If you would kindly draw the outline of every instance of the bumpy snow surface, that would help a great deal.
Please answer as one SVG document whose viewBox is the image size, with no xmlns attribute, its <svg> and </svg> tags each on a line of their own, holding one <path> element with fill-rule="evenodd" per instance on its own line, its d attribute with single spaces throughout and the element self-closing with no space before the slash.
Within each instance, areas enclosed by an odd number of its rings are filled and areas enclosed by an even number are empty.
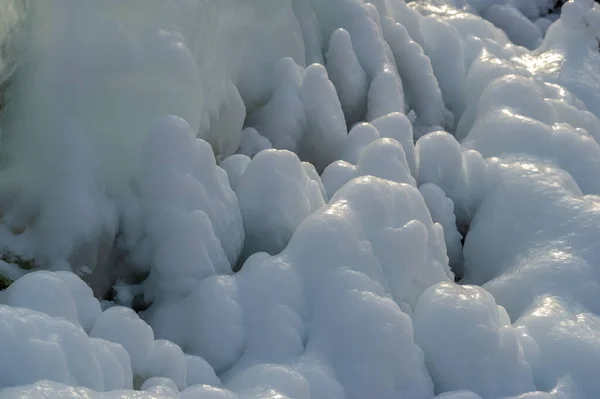
<svg viewBox="0 0 600 399">
<path fill-rule="evenodd" d="M 0 398 L 140 399 L 144 398 L 445 399 L 581 399 L 600 398 L 600 8 L 591 0 L 572 0 L 558 10 L 554 0 L 93 0 L 1 0 L 0 5 L 1 77 L 0 227 Z"/>
</svg>

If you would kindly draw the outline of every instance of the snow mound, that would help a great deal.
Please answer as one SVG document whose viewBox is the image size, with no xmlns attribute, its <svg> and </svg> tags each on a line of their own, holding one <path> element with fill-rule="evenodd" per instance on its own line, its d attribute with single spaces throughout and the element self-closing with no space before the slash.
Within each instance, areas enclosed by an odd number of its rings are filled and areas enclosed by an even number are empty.
<svg viewBox="0 0 600 399">
<path fill-rule="evenodd" d="M 533 370 L 535 380 L 540 389 L 551 390 L 564 376 L 569 376 L 577 394 L 581 397 L 587 397 L 595 395 L 599 388 L 597 379 L 589 378 L 589 371 L 598 367 L 600 320 L 597 315 L 576 308 L 554 297 L 544 297 L 539 299 L 529 312 L 516 322 L 517 326 L 523 326 L 535 340 L 539 348 L 540 357 Z"/>
<path fill-rule="evenodd" d="M 303 220 L 325 204 L 320 187 L 321 183 L 318 174 L 315 181 L 308 175 L 299 159 L 294 153 L 283 150 L 267 150 L 257 154 L 247 166 L 241 176 L 236 192 L 239 202 L 245 230 L 245 240 L 242 258 L 244 259 L 256 252 L 265 252 L 274 255 L 282 251 L 287 245 L 294 231 Z"/>
<path fill-rule="evenodd" d="M 322 178 L 328 194 L 331 197 L 345 184 L 354 178 L 362 176 L 373 176 L 400 183 L 405 183 L 414 186 L 416 185 L 415 181 L 411 174 L 405 154 L 402 145 L 393 139 L 387 138 L 382 138 L 371 142 L 361 151 L 356 165 L 352 165 L 344 161 L 338 161 L 329 165 L 323 173 Z"/>
<path fill-rule="evenodd" d="M 216 273 L 228 273 L 236 262 L 242 248 L 244 235 L 237 197 L 230 187 L 227 173 L 216 165 L 210 145 L 201 139 L 195 139 L 188 124 L 180 118 L 170 116 L 164 118 L 156 124 L 148 137 L 144 150 L 141 172 L 137 182 L 142 211 L 138 222 L 141 235 L 138 245 L 144 258 L 135 261 L 142 265 L 150 263 L 150 274 L 146 284 L 146 299 L 150 300 L 173 295 L 185 296 L 198 280 Z"/>
<path fill-rule="evenodd" d="M 329 45 L 329 49 L 326 55 L 326 67 L 332 82 L 335 86 L 348 125 L 350 126 L 364 118 L 363 114 L 366 107 L 368 85 L 366 73 L 362 68 L 352 46 L 351 38 L 347 31 L 341 28 L 332 33 Z"/>
<path fill-rule="evenodd" d="M 420 350 L 412 342 L 411 320 L 404 312 L 411 314 L 420 293 L 431 285 L 450 278 L 441 226 L 433 223 L 420 193 L 411 186 L 369 177 L 353 180 L 334 195 L 328 206 L 314 213 L 300 224 L 287 247 L 280 255 L 270 257 L 263 253 L 251 256 L 236 276 L 207 278 L 184 300 L 151 308 L 147 316 L 157 335 L 180 344 L 185 351 L 205 357 L 223 377 L 226 388 L 250 371 L 253 364 L 281 363 L 292 368 L 289 375 L 301 374 L 300 381 L 308 380 L 312 390 L 320 387 L 326 392 L 338 392 L 340 383 L 354 397 L 362 397 L 369 391 L 384 397 L 403 392 L 409 395 L 429 396 L 432 390 Z M 383 320 L 396 326 L 388 332 L 375 327 Z M 382 376 L 397 382 L 390 385 L 380 383 Z M 309 370 L 322 370 L 319 375 L 307 374 Z M 357 379 L 356 375 L 369 376 L 369 379 Z M 304 382 L 293 389 L 301 389 Z"/>
<path fill-rule="evenodd" d="M 74 274 L 69 272 L 56 272 L 38 271 L 26 275 L 14 282 L 3 294 L 3 302 L 10 306 L 27 308 L 44 313 L 52 317 L 61 318 L 81 326 L 86 332 L 90 331 L 101 311 L 100 303 L 93 297 L 91 289 L 78 277 Z"/>
<path fill-rule="evenodd" d="M 520 394 L 535 390 L 531 369 L 524 355 L 517 332 L 511 325 L 509 317 L 504 309 L 496 305 L 493 296 L 482 289 L 474 286 L 460 286 L 449 283 L 441 283 L 430 288 L 420 297 L 415 310 L 415 340 L 423 348 L 426 361 L 436 387 L 436 392 L 441 392 L 465 389 L 470 390 L 488 399 Z M 444 334 L 444 340 L 440 340 L 438 335 L 441 330 Z M 456 367 L 457 358 L 460 358 L 461 367 Z M 500 381 L 499 375 L 504 376 Z"/>
<path fill-rule="evenodd" d="M 30 384 L 42 380 L 47 379 L 66 384 L 85 387 L 98 391 L 132 388 L 132 372 L 128 353 L 120 346 L 104 340 L 88 337 L 81 327 L 63 319 L 52 318 L 44 314 L 29 309 L 0 305 L 1 322 L 0 327 L 0 345 L 3 355 L 0 361 L 1 379 L 0 384 L 4 387 Z"/>
</svg>

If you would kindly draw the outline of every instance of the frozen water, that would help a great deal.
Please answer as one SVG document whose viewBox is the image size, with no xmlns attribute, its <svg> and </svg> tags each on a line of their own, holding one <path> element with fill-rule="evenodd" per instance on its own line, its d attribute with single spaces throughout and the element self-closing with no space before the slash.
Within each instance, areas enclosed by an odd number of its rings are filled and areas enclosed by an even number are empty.
<svg viewBox="0 0 600 399">
<path fill-rule="evenodd" d="M 592 0 L 570 0 L 558 11 L 551 0 L 129 0 L 48 0 L 43 2 L 2 0 L 0 10 L 0 398 L 249 398 L 582 399 L 597 396 L 600 349 L 600 172 L 600 10 Z"/>
</svg>

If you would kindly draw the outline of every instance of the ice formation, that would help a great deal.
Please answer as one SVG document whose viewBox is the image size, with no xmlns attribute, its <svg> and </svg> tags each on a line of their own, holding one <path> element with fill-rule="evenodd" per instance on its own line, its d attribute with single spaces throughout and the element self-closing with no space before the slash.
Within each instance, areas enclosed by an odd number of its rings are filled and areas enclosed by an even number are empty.
<svg viewBox="0 0 600 399">
<path fill-rule="evenodd" d="M 109 0 L 5 0 L 0 2 L 0 398 L 236 398 L 579 399 L 596 397 L 600 389 L 596 373 L 600 365 L 600 196 L 600 8 L 591 0 L 569 0 L 558 10 L 553 0 Z"/>
</svg>

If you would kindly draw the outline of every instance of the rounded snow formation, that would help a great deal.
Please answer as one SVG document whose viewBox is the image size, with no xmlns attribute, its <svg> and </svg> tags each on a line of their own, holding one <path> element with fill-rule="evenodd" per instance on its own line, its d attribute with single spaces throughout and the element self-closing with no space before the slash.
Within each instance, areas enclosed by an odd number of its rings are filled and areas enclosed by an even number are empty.
<svg viewBox="0 0 600 399">
<path fill-rule="evenodd" d="M 586 399 L 598 396 L 600 359 L 600 54 L 600 8 L 591 0 L 569 0 L 557 11 L 554 0 L 211 0 L 49 1 L 4 0 L 0 10 L 0 399 L 28 398 L 154 399 L 158 398 L 433 399 Z"/>
</svg>

